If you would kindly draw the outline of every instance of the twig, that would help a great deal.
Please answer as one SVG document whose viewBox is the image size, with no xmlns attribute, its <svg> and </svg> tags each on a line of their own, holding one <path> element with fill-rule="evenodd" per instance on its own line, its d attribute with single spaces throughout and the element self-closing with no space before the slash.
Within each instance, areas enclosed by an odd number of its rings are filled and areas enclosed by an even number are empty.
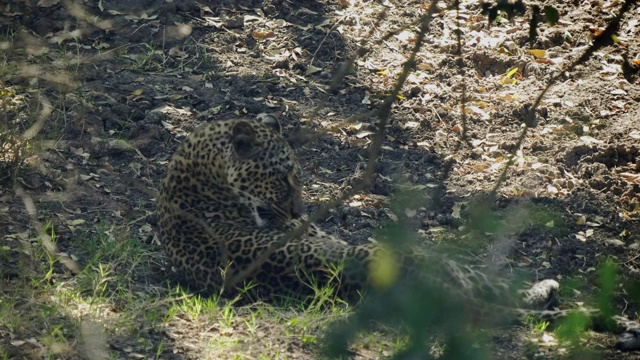
<svg viewBox="0 0 640 360">
<path fill-rule="evenodd" d="M 462 128 L 460 132 L 461 138 L 464 142 L 469 143 L 469 141 L 467 138 L 467 127 L 466 104 L 467 99 L 466 86 L 466 77 L 464 73 L 463 61 L 462 56 L 462 32 L 460 29 L 460 13 L 459 15 L 460 7 L 460 1 L 456 0 L 454 4 L 456 11 L 456 27 L 458 31 L 456 31 L 456 49 L 458 60 L 457 66 L 459 67 L 461 86 L 460 109 L 462 125 Z"/>
<path fill-rule="evenodd" d="M 383 43 L 393 36 L 397 35 L 406 29 L 417 25 L 421 23 L 424 16 L 417 21 L 406 26 L 400 27 L 392 31 L 390 31 L 380 38 L 368 45 L 362 45 L 350 58 L 343 62 L 337 72 L 333 77 L 324 95 L 316 107 L 311 111 L 311 118 L 314 118 L 321 109 L 323 109 L 331 96 L 352 66 L 357 59 L 367 54 L 371 48 L 375 47 Z M 363 37 L 366 39 L 370 39 L 374 32 L 385 18 L 386 14 L 386 8 L 379 13 L 375 21 L 371 26 L 370 31 Z M 433 15 L 433 10 L 429 9 L 428 16 Z M 352 118 L 347 119 L 349 122 Z"/>
<path fill-rule="evenodd" d="M 565 70 L 558 73 L 549 80 L 547 85 L 538 96 L 533 104 L 527 111 L 525 117 L 525 121 L 523 129 L 514 147 L 516 153 L 512 153 L 496 183 L 489 195 L 491 198 L 495 197 L 499 188 L 506 179 L 507 173 L 509 169 L 514 162 L 517 152 L 521 147 L 529 129 L 535 121 L 535 111 L 540 104 L 544 96 L 557 81 L 561 78 L 564 73 L 569 73 L 577 66 L 585 62 L 598 50 L 613 43 L 612 37 L 618 30 L 621 18 L 637 0 L 626 0 L 624 4 L 622 5 L 618 14 L 609 24 L 605 30 L 600 35 L 595 38 L 593 43 L 589 46 L 579 58 L 571 63 Z"/>
<path fill-rule="evenodd" d="M 420 17 L 420 31 L 417 38 L 409 58 L 404 64 L 401 72 L 396 83 L 389 96 L 382 104 L 378 113 L 380 120 L 378 125 L 378 129 L 374 135 L 370 148 L 371 149 L 364 174 L 362 180 L 349 191 L 344 192 L 342 195 L 325 204 L 295 229 L 289 232 L 282 238 L 273 242 L 269 248 L 257 259 L 253 262 L 243 271 L 231 277 L 225 278 L 224 285 L 224 289 L 231 289 L 235 287 L 257 269 L 278 249 L 292 240 L 301 238 L 308 229 L 310 225 L 324 216 L 332 209 L 345 200 L 361 191 L 369 186 L 375 173 L 375 166 L 384 138 L 386 126 L 390 117 L 392 106 L 395 101 L 411 71 L 415 66 L 415 60 L 420 49 L 428 32 L 433 13 L 436 7 L 438 0 L 432 0 L 428 13 Z"/>
</svg>

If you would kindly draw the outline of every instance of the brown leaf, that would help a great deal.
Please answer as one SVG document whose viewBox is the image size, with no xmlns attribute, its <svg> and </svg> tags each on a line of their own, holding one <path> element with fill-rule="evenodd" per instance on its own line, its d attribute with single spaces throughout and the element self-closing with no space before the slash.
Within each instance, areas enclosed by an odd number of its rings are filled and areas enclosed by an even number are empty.
<svg viewBox="0 0 640 360">
<path fill-rule="evenodd" d="M 628 182 L 638 184 L 640 184 L 640 174 L 628 173 L 620 173 L 619 175 L 625 180 Z"/>
<path fill-rule="evenodd" d="M 485 170 L 489 168 L 490 168 L 490 166 L 486 164 L 478 164 L 476 165 L 472 165 L 471 167 L 475 170 L 480 171 L 480 172 Z"/>
<path fill-rule="evenodd" d="M 255 31 L 251 33 L 253 37 L 258 40 L 264 40 L 275 36 L 275 33 L 272 31 L 264 32 L 256 31 Z"/>
</svg>

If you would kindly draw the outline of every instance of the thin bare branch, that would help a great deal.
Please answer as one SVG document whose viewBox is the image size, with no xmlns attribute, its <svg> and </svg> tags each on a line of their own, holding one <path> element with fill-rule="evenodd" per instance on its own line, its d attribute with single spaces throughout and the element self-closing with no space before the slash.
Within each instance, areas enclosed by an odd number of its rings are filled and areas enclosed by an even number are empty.
<svg viewBox="0 0 640 360">
<path fill-rule="evenodd" d="M 325 204 L 299 226 L 278 241 L 274 242 L 261 256 L 243 271 L 233 277 L 225 278 L 225 289 L 235 288 L 266 261 L 275 251 L 292 240 L 301 238 L 308 229 L 311 224 L 325 216 L 329 211 L 347 199 L 370 186 L 375 174 L 376 163 L 383 143 L 386 127 L 389 121 L 392 107 L 409 75 L 415 67 L 415 60 L 428 32 L 433 13 L 436 7 L 437 0 L 432 0 L 429 11 L 420 18 L 420 30 L 409 58 L 405 63 L 394 87 L 387 98 L 381 106 L 377 114 L 380 120 L 377 130 L 373 137 L 367 164 L 361 181 L 349 191 L 345 191 L 342 195 Z"/>
<path fill-rule="evenodd" d="M 626 0 L 624 4 L 622 5 L 618 14 L 601 34 L 595 38 L 593 42 L 584 52 L 581 56 L 570 64 L 564 71 L 560 71 L 548 81 L 547 85 L 540 93 L 537 97 L 533 105 L 526 111 L 524 127 L 514 146 L 514 153 L 512 153 L 503 170 L 491 191 L 489 196 L 494 197 L 502 184 L 506 179 L 507 174 L 517 155 L 517 152 L 523 144 L 529 129 L 535 122 L 535 112 L 545 95 L 558 81 L 565 73 L 569 73 L 578 66 L 586 62 L 595 52 L 603 47 L 613 44 L 612 36 L 617 33 L 622 17 L 638 0 Z"/>
</svg>

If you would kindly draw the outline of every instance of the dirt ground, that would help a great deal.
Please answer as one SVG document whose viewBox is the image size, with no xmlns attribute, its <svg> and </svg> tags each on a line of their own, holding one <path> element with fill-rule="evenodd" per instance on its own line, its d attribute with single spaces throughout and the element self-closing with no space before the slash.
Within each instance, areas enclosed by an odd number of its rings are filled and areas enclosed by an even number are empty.
<svg viewBox="0 0 640 360">
<path fill-rule="evenodd" d="M 414 44 L 418 17 L 426 12 L 429 2 L 323 1 L 86 1 L 72 2 L 26 0 L 0 3 L 4 63 L 21 65 L 2 75 L 0 86 L 18 93 L 20 89 L 39 88 L 53 107 L 39 136 L 41 149 L 20 168 L 18 182 L 35 202 L 40 222 L 52 221 L 59 248 L 84 265 L 89 259 L 78 249 L 77 242 L 95 235 L 98 227 L 127 233 L 149 249 L 155 245 L 154 196 L 169 159 L 180 140 L 199 124 L 231 117 L 252 117 L 264 111 L 278 116 L 295 147 L 305 171 L 305 189 L 310 212 L 354 185 L 361 178 L 377 119 L 346 120 L 377 108 L 385 100 Z M 455 236 L 453 246 L 476 253 L 478 246 L 465 238 L 498 238 L 493 247 L 482 247 L 480 257 L 507 253 L 505 271 L 514 267 L 527 270 L 535 279 L 552 278 L 579 284 L 579 290 L 562 293 L 566 305 L 589 300 L 598 293 L 598 270 L 606 259 L 618 264 L 614 312 L 636 318 L 639 299 L 623 285 L 638 280 L 640 189 L 640 90 L 637 66 L 640 55 L 640 6 L 636 5 L 623 18 L 616 44 L 600 50 L 588 61 L 567 74 L 546 95 L 520 149 L 515 149 L 526 111 L 552 76 L 577 58 L 618 11 L 619 2 L 577 1 L 553 5 L 560 11 L 559 25 L 540 24 L 536 41 L 530 46 L 528 18 L 503 19 L 489 27 L 476 1 L 463 1 L 458 15 L 443 4 L 433 19 L 427 41 L 392 113 L 372 187 L 334 209 L 320 226 L 354 243 L 367 241 L 386 223 L 402 220 L 433 245 Z M 5 287 L 23 275 L 15 270 L 26 257 L 17 253 L 19 235 L 31 230 L 23 202 L 6 183 L 0 186 L 0 240 L 3 246 L 0 269 Z M 199 358 L 204 350 L 180 343 L 172 329 L 145 335 L 151 342 L 166 341 L 159 358 Z M 177 278 L 162 256 L 147 275 L 132 274 L 138 292 L 161 287 Z M 495 359 L 518 359 L 527 356 L 513 329 L 507 329 L 495 339 Z M 20 339 L 29 337 L 18 330 L 0 328 L 0 342 L 10 358 L 31 357 Z M 640 355 L 613 350 L 616 334 L 596 334 L 590 340 L 603 359 L 634 359 Z M 150 350 L 127 338 L 111 338 L 108 345 L 116 358 L 132 357 L 132 353 L 153 357 Z M 329 84 L 341 65 L 361 46 L 371 47 L 368 53 L 357 60 L 341 83 L 329 93 Z M 512 153 L 517 155 L 495 202 L 479 206 L 475 200 L 490 192 Z M 426 191 L 424 198 L 402 200 L 402 191 Z M 294 343 L 299 358 L 312 357 L 315 351 Z M 54 280 L 72 277 L 65 269 L 56 266 Z M 31 107 L 39 111 L 38 102 L 26 95 Z M 381 41 L 390 30 L 405 29 Z M 466 100 L 464 117 L 459 104 L 463 96 Z M 458 32 L 463 50 L 457 56 Z M 542 349 L 538 357 L 555 356 Z M 362 350 L 361 358 L 376 358 Z M 384 21 L 375 20 L 384 11 Z"/>
</svg>

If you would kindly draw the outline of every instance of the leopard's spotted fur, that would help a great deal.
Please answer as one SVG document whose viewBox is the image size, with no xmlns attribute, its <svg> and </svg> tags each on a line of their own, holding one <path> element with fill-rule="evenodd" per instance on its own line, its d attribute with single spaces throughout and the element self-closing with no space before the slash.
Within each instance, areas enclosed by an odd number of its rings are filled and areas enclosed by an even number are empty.
<svg viewBox="0 0 640 360">
<path fill-rule="evenodd" d="M 300 182 L 301 170 L 293 151 L 279 133 L 279 125 L 271 120 L 264 122 L 241 120 L 227 120 L 208 124 L 197 129 L 180 146 L 171 160 L 166 176 L 161 185 L 157 205 L 161 240 L 175 267 L 192 288 L 209 292 L 219 292 L 224 284 L 224 278 L 234 277 L 244 271 L 274 243 L 283 239 L 288 231 L 296 226 L 304 212 Z M 264 296 L 304 293 L 306 287 L 300 275 L 315 277 L 322 285 L 328 274 L 327 267 L 350 257 L 364 262 L 375 249 L 372 245 L 351 246 L 344 241 L 325 233 L 312 225 L 305 233 L 302 239 L 294 239 L 273 252 L 264 263 L 244 280 L 258 284 L 252 292 Z M 363 281 L 362 275 L 342 278 L 344 288 L 360 289 Z"/>
</svg>

